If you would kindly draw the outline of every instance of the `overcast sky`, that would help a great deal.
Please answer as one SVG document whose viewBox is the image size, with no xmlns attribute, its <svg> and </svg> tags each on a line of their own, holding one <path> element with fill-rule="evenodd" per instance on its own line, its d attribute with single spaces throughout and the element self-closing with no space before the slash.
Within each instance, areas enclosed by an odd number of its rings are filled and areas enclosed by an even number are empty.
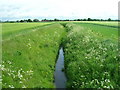
<svg viewBox="0 0 120 90">
<path fill-rule="evenodd" d="M 57 18 L 60 19 L 69 19 L 86 18 L 90 18 L 109 19 L 107 18 L 117 19 L 118 17 L 118 1 L 120 0 L 0 0 L 0 20 L 10 20 L 29 19 L 27 18 L 35 19 L 33 18 L 44 19 L 44 18 L 51 19 Z"/>
</svg>

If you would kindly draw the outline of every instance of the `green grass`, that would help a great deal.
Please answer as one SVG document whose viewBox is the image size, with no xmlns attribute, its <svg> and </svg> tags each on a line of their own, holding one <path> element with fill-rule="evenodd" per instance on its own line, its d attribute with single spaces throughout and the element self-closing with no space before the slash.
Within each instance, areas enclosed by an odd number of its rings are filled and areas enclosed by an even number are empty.
<svg viewBox="0 0 120 90">
<path fill-rule="evenodd" d="M 56 60 L 61 42 L 62 44 L 64 49 L 65 61 L 65 70 L 68 81 L 67 82 L 67 88 L 115 88 L 120 86 L 119 84 L 120 78 L 118 74 L 119 59 L 118 56 L 118 35 L 117 22 L 89 22 L 85 21 L 87 22 L 56 22 L 42 23 L 44 22 L 38 23 L 3 23 L 2 31 L 0 35 L 2 34 L 3 38 L 2 45 L 2 58 L 3 62 L 1 67 L 3 74 L 2 72 L 3 85 L 2 83 L 3 88 L 23 88 L 55 88 L 54 82 L 54 73 Z"/>
<path fill-rule="evenodd" d="M 106 29 L 106 27 L 101 26 L 95 27 L 94 25 L 90 24 L 74 24 L 70 23 L 72 24 L 68 24 L 65 26 L 69 29 L 68 34 L 64 42 L 65 63 L 65 69 L 68 81 L 67 82 L 67 88 L 117 88 L 120 86 L 119 83 L 120 78 L 118 72 L 119 63 L 118 52 L 118 45 L 116 40 L 116 43 L 113 43 L 113 38 L 107 38 L 113 33 L 110 33 L 110 32 L 114 32 L 110 28 L 110 27 Z M 107 30 L 107 31 L 103 32 L 101 32 L 102 29 L 100 28 L 103 28 L 103 30 Z M 114 33 L 114 34 L 116 37 L 118 36 Z M 96 32 L 98 33 L 96 36 Z M 102 34 L 102 38 L 101 36 Z"/>
<path fill-rule="evenodd" d="M 104 25 L 111 26 L 118 26 L 118 22 L 116 21 L 110 21 L 112 22 L 108 21 L 104 21 L 100 22 L 102 21 L 99 21 L 95 22 L 90 22 L 92 23 Z"/>
<path fill-rule="evenodd" d="M 15 36 L 16 35 L 22 34 L 32 30 L 38 29 L 38 27 L 44 26 L 49 24 L 53 24 L 51 23 L 46 23 L 42 22 L 40 23 L 3 23 L 2 26 L 2 33 L 3 39 L 7 39 Z"/>
<path fill-rule="evenodd" d="M 54 74 L 56 58 L 58 53 L 59 47 L 61 43 L 61 40 L 65 34 L 65 30 L 64 27 L 59 24 L 54 24 L 50 25 L 47 25 L 43 27 L 36 30 L 37 31 L 32 31 L 28 33 L 21 34 L 20 36 L 14 37 L 13 37 L 9 40 L 4 40 L 2 44 L 2 54 L 3 62 L 2 67 L 1 67 L 3 72 L 2 75 L 3 80 L 2 83 L 3 88 L 14 88 L 12 87 L 19 88 L 42 88 L 53 88 L 55 87 L 53 82 L 54 78 L 53 79 Z M 3 27 L 4 28 L 5 28 L 4 24 Z"/>
<path fill-rule="evenodd" d="M 91 30 L 98 36 L 104 38 L 110 39 L 116 42 L 118 41 L 118 28 L 116 27 L 117 28 L 104 26 L 95 25 L 92 23 L 75 23 L 85 28 L 87 29 L 85 30 Z M 101 36 L 99 35 L 97 34 L 101 34 Z M 104 24 L 104 23 L 103 22 L 103 24 Z"/>
<path fill-rule="evenodd" d="M 76 21 L 74 22 L 84 23 L 88 23 L 97 24 L 109 26 L 116 26 L 117 27 L 118 26 L 118 22 L 116 21 Z"/>
</svg>

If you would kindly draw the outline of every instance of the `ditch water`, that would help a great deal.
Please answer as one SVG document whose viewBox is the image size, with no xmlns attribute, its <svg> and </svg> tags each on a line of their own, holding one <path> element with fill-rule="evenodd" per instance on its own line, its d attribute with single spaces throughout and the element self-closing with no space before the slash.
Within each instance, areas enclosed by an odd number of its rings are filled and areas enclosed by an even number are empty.
<svg viewBox="0 0 120 90">
<path fill-rule="evenodd" d="M 55 74 L 54 72 L 55 76 L 54 74 L 55 78 L 55 84 L 56 88 L 66 88 L 66 83 L 67 79 L 65 75 L 65 72 L 61 70 L 65 69 L 64 68 L 64 54 L 62 46 L 59 51 L 59 53 L 56 65 L 55 70 Z"/>
</svg>

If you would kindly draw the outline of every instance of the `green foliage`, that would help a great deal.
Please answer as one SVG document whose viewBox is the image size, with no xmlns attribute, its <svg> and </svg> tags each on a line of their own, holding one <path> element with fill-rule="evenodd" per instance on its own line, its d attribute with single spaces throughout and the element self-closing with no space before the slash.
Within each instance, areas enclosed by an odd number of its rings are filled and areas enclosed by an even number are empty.
<svg viewBox="0 0 120 90">
<path fill-rule="evenodd" d="M 88 21 L 92 21 L 92 19 L 90 18 L 88 18 Z"/>
<path fill-rule="evenodd" d="M 108 21 L 111 21 L 111 18 L 109 18 Z"/>
<path fill-rule="evenodd" d="M 20 22 L 24 22 L 24 20 L 20 20 Z"/>
<path fill-rule="evenodd" d="M 119 63 L 118 49 L 118 45 L 117 43 L 113 43 L 112 39 L 107 39 L 104 32 L 100 32 L 97 34 L 96 35 L 96 31 L 92 30 L 91 30 L 90 26 L 89 28 L 82 27 L 79 25 L 71 24 L 67 24 L 68 28 L 72 27 L 71 28 L 64 42 L 65 61 L 65 69 L 68 80 L 67 83 L 67 87 L 70 88 L 117 88 L 120 86 L 119 84 L 120 78 L 118 73 Z M 98 30 L 99 31 L 99 28 L 97 28 Z M 100 36 L 103 35 L 103 37 Z"/>
<path fill-rule="evenodd" d="M 58 21 L 60 20 L 55 18 L 54 21 Z"/>
<path fill-rule="evenodd" d="M 59 24 L 51 24 L 53 25 L 48 25 L 41 28 L 39 28 L 35 30 L 31 30 L 29 33 L 27 32 L 16 37 L 13 36 L 10 40 L 5 40 L 3 41 L 2 54 L 2 59 L 3 59 L 1 68 L 3 73 L 2 74 L 2 80 L 3 78 L 2 84 L 3 88 L 53 88 L 55 87 L 53 82 L 54 78 L 53 79 L 54 74 L 56 57 L 58 53 L 59 47 L 60 43 L 61 45 L 61 40 L 65 33 L 64 27 Z M 9 28 L 11 28 L 10 26 Z M 14 30 L 14 27 L 13 28 Z M 12 30 L 11 31 L 12 33 Z"/>
<path fill-rule="evenodd" d="M 33 22 L 39 22 L 39 20 L 38 19 L 34 19 Z"/>
<path fill-rule="evenodd" d="M 32 22 L 32 20 L 30 19 L 28 19 L 27 22 Z"/>
</svg>

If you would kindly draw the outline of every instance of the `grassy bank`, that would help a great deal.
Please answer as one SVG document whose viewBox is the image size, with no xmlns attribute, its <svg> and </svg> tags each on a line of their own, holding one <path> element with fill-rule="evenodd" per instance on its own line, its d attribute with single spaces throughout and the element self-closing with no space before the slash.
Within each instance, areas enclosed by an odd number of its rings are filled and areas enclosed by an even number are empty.
<svg viewBox="0 0 120 90">
<path fill-rule="evenodd" d="M 119 61 L 118 52 L 118 46 L 117 41 L 115 38 L 119 37 L 117 36 L 116 31 L 111 31 L 114 29 L 107 27 L 97 26 L 100 28 L 95 27 L 91 25 L 86 24 L 74 24 L 70 23 L 72 24 L 67 24 L 66 26 L 69 32 L 64 42 L 65 61 L 66 74 L 68 79 L 67 83 L 67 87 L 70 88 L 117 88 L 120 86 L 119 83 L 120 78 L 118 74 Z M 111 34 L 115 35 L 113 36 L 115 37 L 111 38 Z M 112 43 L 115 42 L 117 43 Z M 116 33 L 112 33 L 114 32 Z M 106 30 L 108 31 L 105 31 Z"/>
<path fill-rule="evenodd" d="M 2 67 L 2 79 L 3 79 L 2 83 L 3 88 L 26 88 L 51 88 L 55 87 L 53 83 L 54 78 L 52 77 L 54 76 L 55 64 L 56 57 L 58 53 L 59 46 L 61 42 L 61 40 L 65 34 L 65 30 L 64 27 L 59 24 L 54 24 L 46 26 L 35 30 L 31 30 L 28 34 L 27 30 L 26 33 L 21 33 L 21 35 L 17 36 L 13 36 L 8 40 L 3 40 L 2 45 L 2 53 L 3 63 L 1 69 Z M 3 24 L 3 28 L 7 28 L 4 26 Z M 13 34 L 15 35 L 15 34 L 17 35 L 17 33 Z M 10 26 L 9 28 L 11 28 Z M 21 30 L 20 32 L 22 32 Z M 13 28 L 14 30 L 14 27 Z"/>
</svg>

